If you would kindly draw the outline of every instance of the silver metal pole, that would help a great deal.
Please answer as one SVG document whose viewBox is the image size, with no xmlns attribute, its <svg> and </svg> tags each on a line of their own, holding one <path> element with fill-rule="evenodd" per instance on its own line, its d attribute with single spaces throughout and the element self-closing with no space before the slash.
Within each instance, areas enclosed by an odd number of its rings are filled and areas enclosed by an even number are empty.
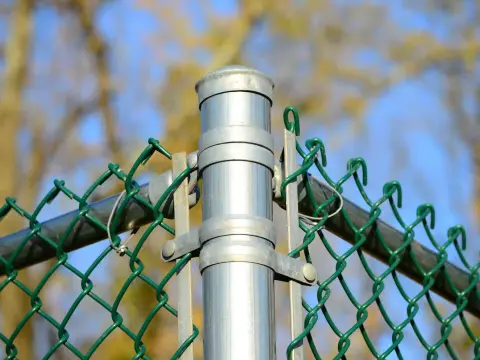
<svg viewBox="0 0 480 360">
<path fill-rule="evenodd" d="M 270 113 L 273 82 L 262 73 L 242 66 L 229 66 L 208 74 L 199 81 L 196 86 L 201 114 L 202 130 L 199 153 L 199 170 L 203 180 L 203 220 L 201 240 L 203 245 L 200 254 L 200 264 L 203 280 L 204 332 L 204 359 L 209 360 L 266 360 L 275 359 L 274 272 L 271 267 L 243 260 L 246 254 L 268 252 L 274 247 L 274 236 L 264 236 L 244 235 L 254 229 L 273 234 L 272 183 L 274 160 Z M 244 231 L 237 230 L 233 235 L 226 225 L 245 223 Z"/>
</svg>

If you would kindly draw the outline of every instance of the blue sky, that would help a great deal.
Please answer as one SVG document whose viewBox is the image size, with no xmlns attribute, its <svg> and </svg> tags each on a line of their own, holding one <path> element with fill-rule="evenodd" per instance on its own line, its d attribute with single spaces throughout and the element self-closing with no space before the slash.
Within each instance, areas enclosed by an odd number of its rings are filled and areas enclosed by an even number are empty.
<svg viewBox="0 0 480 360">
<path fill-rule="evenodd" d="M 331 137 L 340 130 L 342 125 L 332 127 L 308 124 L 308 131 L 303 131 L 302 141 L 309 137 L 318 136 L 326 142 L 329 163 L 327 170 L 331 177 L 338 180 L 345 173 L 347 160 L 352 157 L 364 157 L 368 163 L 369 179 L 368 191 L 372 198 L 379 199 L 384 182 L 396 179 L 402 183 L 404 203 L 402 214 L 408 222 L 414 221 L 417 205 L 430 202 L 435 205 L 437 212 L 437 226 L 435 232 L 442 244 L 446 239 L 447 228 L 460 222 L 466 226 L 469 234 L 468 250 L 470 260 L 478 260 L 478 245 L 474 245 L 477 239 L 470 217 L 472 190 L 472 164 L 468 149 L 460 142 L 456 142 L 458 150 L 456 156 L 448 155 L 433 131 L 448 131 L 449 120 L 436 92 L 431 91 L 427 76 L 399 84 L 371 101 L 365 119 L 365 131 L 363 135 L 330 151 Z M 123 133 L 125 144 L 129 143 L 129 138 L 140 139 L 144 145 L 148 138 L 162 136 L 163 120 L 152 93 L 152 88 L 162 81 L 165 69 L 154 64 L 155 51 L 145 43 L 158 26 L 154 17 L 146 12 L 137 8 L 133 0 L 125 0 L 108 6 L 108 10 L 98 19 L 98 26 L 111 43 L 113 51 L 123 60 L 113 63 L 113 71 L 126 80 L 128 91 L 122 91 L 116 99 L 114 106 L 122 127 L 127 130 Z M 446 36 L 437 28 L 433 28 L 425 18 L 404 8 L 399 1 L 391 1 L 392 17 L 410 29 L 433 32 L 440 37 Z M 97 143 L 103 138 L 100 114 L 94 114 L 83 122 L 78 135 L 86 142 Z M 70 254 L 70 262 L 84 270 L 107 244 L 105 241 Z M 73 188 L 79 191 L 88 187 L 86 173 L 90 169 L 86 167 L 68 174 L 66 179 Z M 45 11 L 38 16 L 38 26 L 46 21 L 51 25 L 39 28 L 38 36 L 43 39 L 50 37 L 56 15 Z M 234 12 L 236 7 L 235 1 L 215 0 L 216 11 L 227 14 Z M 347 197 L 357 203 L 363 203 L 360 195 L 350 183 L 345 188 Z M 46 219 L 59 214 L 60 209 L 53 206 L 42 215 Z M 192 16 L 193 25 L 200 31 L 205 25 L 200 18 Z M 34 52 L 40 62 L 42 57 L 41 45 Z M 394 220 L 390 212 L 386 211 L 383 218 L 390 222 Z M 425 235 L 418 234 L 417 239 L 428 245 Z M 108 159 L 102 158 L 95 161 L 107 167 Z M 346 251 L 348 245 L 338 245 L 337 251 Z M 400 152 L 406 157 L 402 162 L 397 158 Z M 449 254 L 455 263 L 456 257 L 453 252 Z M 50 187 L 51 182 L 46 182 L 45 190 Z M 185 9 L 193 13 L 193 8 Z"/>
</svg>

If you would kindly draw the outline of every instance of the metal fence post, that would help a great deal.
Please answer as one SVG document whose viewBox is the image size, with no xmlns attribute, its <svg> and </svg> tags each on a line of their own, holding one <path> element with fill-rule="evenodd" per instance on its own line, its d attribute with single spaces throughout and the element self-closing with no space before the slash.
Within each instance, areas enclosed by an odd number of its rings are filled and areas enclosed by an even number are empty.
<svg viewBox="0 0 480 360">
<path fill-rule="evenodd" d="M 274 247 L 275 237 L 273 226 L 272 178 L 274 167 L 273 143 L 270 114 L 273 82 L 262 73 L 242 66 L 228 66 L 208 74 L 196 84 L 202 123 L 202 135 L 199 146 L 199 171 L 203 179 L 203 223 L 199 236 L 202 247 L 200 254 L 200 267 L 203 279 L 204 331 L 204 359 L 209 360 L 267 360 L 276 359 L 274 303 L 274 271 L 269 267 L 261 264 Z"/>
</svg>

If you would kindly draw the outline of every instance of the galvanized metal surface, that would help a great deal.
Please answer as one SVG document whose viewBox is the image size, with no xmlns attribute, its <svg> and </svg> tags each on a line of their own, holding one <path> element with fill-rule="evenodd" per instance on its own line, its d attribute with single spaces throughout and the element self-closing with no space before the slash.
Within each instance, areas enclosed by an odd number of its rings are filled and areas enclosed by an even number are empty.
<svg viewBox="0 0 480 360">
<path fill-rule="evenodd" d="M 192 334 L 193 330 L 192 299 L 192 283 L 191 262 L 187 262 L 177 273 L 178 319 L 178 338 L 180 347 Z M 190 228 L 190 223 L 188 193 L 188 182 L 186 178 L 176 190 L 174 194 L 175 226 L 175 234 L 179 235 L 188 233 Z M 175 178 L 182 173 L 187 167 L 187 159 L 185 153 L 173 154 L 172 160 L 173 164 L 173 174 Z M 185 350 L 180 359 L 183 360 L 194 360 L 193 344 Z"/>
<path fill-rule="evenodd" d="M 204 358 L 211 360 L 266 360 L 275 359 L 274 271 L 266 266 L 250 262 L 223 262 L 206 267 L 203 271 L 204 329 Z M 254 143 L 255 138 L 239 143 L 218 144 L 203 150 L 199 155 L 199 170 L 203 179 L 203 220 L 206 222 L 213 218 L 222 219 L 230 216 L 259 217 L 272 221 L 273 214 L 272 189 L 272 170 L 273 152 Z M 208 75 L 197 84 L 202 122 L 202 133 L 222 129 L 227 132 L 234 132 L 236 127 L 241 126 L 270 133 L 270 96 L 273 85 L 255 72 L 240 67 L 236 69 L 230 67 Z M 238 240 L 273 248 L 271 241 L 250 235 L 224 235 L 206 242 L 200 253 L 200 262 L 205 261 L 204 256 L 212 252 L 208 248 L 227 248 Z M 265 83 L 269 92 L 262 95 L 258 93 L 264 88 Z M 260 162 L 258 153 L 264 154 Z"/>
<path fill-rule="evenodd" d="M 302 238 L 298 224 L 299 220 L 298 203 L 297 182 L 296 181 L 286 186 L 286 201 L 287 223 L 288 250 L 290 252 L 300 246 Z M 290 281 L 289 286 L 290 308 L 290 332 L 292 340 L 296 339 L 302 332 L 304 328 L 303 319 L 302 296 L 302 289 L 300 284 Z M 291 176 L 298 168 L 296 161 L 296 141 L 295 134 L 287 130 L 284 130 L 284 154 L 285 176 Z M 305 355 L 303 344 L 301 343 L 292 351 L 292 359 L 299 360 L 303 360 Z"/>
</svg>

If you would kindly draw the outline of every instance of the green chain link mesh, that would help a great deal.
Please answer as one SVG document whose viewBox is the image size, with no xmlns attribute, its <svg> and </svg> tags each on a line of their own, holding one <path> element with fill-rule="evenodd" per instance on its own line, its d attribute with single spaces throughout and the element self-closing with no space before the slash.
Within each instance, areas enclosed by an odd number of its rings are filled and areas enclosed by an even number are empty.
<svg viewBox="0 0 480 360">
<path fill-rule="evenodd" d="M 447 241 L 441 246 L 436 242 L 431 231 L 435 225 L 435 212 L 433 206 L 429 204 L 418 206 L 416 221 L 407 225 L 401 217 L 398 210 L 402 205 L 402 190 L 400 184 L 395 181 L 385 184 L 382 197 L 376 201 L 370 199 L 363 188 L 367 185 L 367 166 L 363 158 L 351 159 L 347 165 L 347 173 L 338 182 L 334 182 L 325 171 L 326 157 L 324 145 L 319 138 L 306 140 L 306 151 L 297 143 L 297 151 L 303 159 L 300 169 L 284 181 L 281 187 L 284 197 L 286 186 L 300 176 L 304 179 L 307 194 L 316 210 L 313 216 L 325 219 L 312 226 L 299 219 L 299 226 L 305 233 L 302 246 L 288 254 L 293 257 L 303 252 L 308 263 L 312 262 L 309 248 L 317 232 L 325 248 L 336 263 L 335 271 L 323 281 L 317 283 L 316 304 L 309 304 L 304 298 L 303 305 L 307 312 L 304 332 L 290 343 L 287 349 L 287 359 L 291 358 L 292 351 L 305 337 L 316 360 L 321 358 L 311 332 L 321 315 L 338 337 L 336 359 L 346 359 L 345 355 L 351 344 L 351 336 L 359 330 L 374 358 L 385 359 L 394 353 L 403 360 L 399 345 L 405 339 L 404 330 L 410 326 L 427 352 L 427 359 L 438 359 L 438 348 L 444 346 L 453 359 L 460 359 L 449 342 L 453 320 L 459 318 L 469 338 L 474 344 L 475 359 L 480 359 L 480 338 L 476 336 L 466 320 L 463 311 L 467 307 L 467 296 L 474 290 L 476 298 L 480 298 L 475 286 L 479 279 L 477 272 L 480 264 L 470 265 L 461 250 L 465 245 L 465 230 L 460 226 L 449 228 Z M 0 333 L 0 339 L 5 345 L 6 359 L 16 359 L 18 351 L 15 345 L 15 339 L 32 316 L 38 314 L 57 329 L 58 340 L 43 358 L 50 359 L 59 347 L 64 346 L 80 359 L 89 359 L 106 338 L 116 329 L 120 329 L 132 339 L 136 354 L 132 359 L 148 359 L 146 346 L 142 342 L 142 338 L 154 316 L 162 309 L 177 317 L 177 312 L 168 302 L 169 298 L 164 288 L 176 272 L 191 259 L 191 254 L 186 255 L 174 265 L 159 284 L 143 273 L 144 266 L 138 255 L 147 238 L 158 225 L 173 235 L 175 230 L 164 222 L 164 216 L 159 210 L 172 191 L 191 173 L 192 169 L 188 169 L 178 176 L 159 201 L 153 205 L 138 195 L 139 186 L 133 179 L 139 166 L 146 163 L 154 153 L 159 153 L 171 160 L 171 154 L 162 147 L 157 140 L 150 139 L 149 143 L 126 175 L 117 165 L 110 164 L 107 171 L 100 176 L 81 197 L 66 187 L 63 181 L 55 180 L 53 187 L 31 214 L 20 207 L 13 198 L 8 198 L 0 210 L 0 221 L 12 210 L 29 221 L 30 232 L 10 259 L 0 258 L 6 269 L 6 275 L 0 285 L 0 292 L 8 285 L 16 286 L 31 298 L 31 308 L 11 335 Z M 111 177 L 115 177 L 124 182 L 126 194 L 119 205 L 111 224 L 111 232 L 114 244 L 118 246 L 121 240 L 115 230 L 125 206 L 132 198 L 152 210 L 155 219 L 147 228 L 132 251 L 126 249 L 125 256 L 129 257 L 130 273 L 111 305 L 94 292 L 94 282 L 89 277 L 95 269 L 114 249 L 109 246 L 94 260 L 84 273 L 69 263 L 68 254 L 63 251 L 62 244 L 79 220 L 85 218 L 107 234 L 107 227 L 90 213 L 87 201 L 93 192 Z M 327 183 L 342 193 L 342 185 L 352 178 L 370 211 L 370 220 L 360 228 L 355 227 L 343 209 L 341 214 L 355 233 L 356 244 L 343 254 L 336 253 L 322 231 L 328 215 L 326 208 L 337 200 L 335 195 L 325 203 L 316 204 L 312 190 L 307 179 L 307 171 L 317 169 Z M 385 271 L 377 276 L 369 266 L 361 248 L 367 240 L 364 233 L 381 215 L 380 205 L 389 203 L 397 221 L 405 233 L 403 246 L 395 251 L 389 249 L 381 234 L 377 233 L 390 257 Z M 423 277 L 422 290 L 412 297 L 408 296 L 396 271 L 401 259 L 399 254 L 412 243 L 417 226 L 425 230 L 432 244 L 438 252 L 437 265 L 428 273 L 413 259 Z M 461 292 L 454 289 L 457 296 L 456 309 L 447 317 L 441 315 L 429 292 L 434 283 L 434 274 L 442 270 L 447 258 L 447 248 L 454 246 L 464 266 L 470 271 L 470 286 Z M 87 296 L 111 314 L 112 323 L 90 348 L 87 352 L 83 353 L 69 341 L 70 335 L 66 328 L 72 315 Z M 12 265 L 26 243 L 34 234 L 56 250 L 56 262 L 33 290 L 17 279 L 18 272 Z M 52 276 L 62 266 L 80 279 L 82 290 L 60 323 L 44 310 L 39 294 Z M 150 312 L 139 331 L 135 332 L 127 327 L 119 311 L 119 304 L 134 279 L 140 279 L 156 292 L 157 304 Z M 78 202 L 80 211 L 58 242 L 43 235 L 41 223 L 37 219 L 43 208 L 62 193 Z M 339 281 L 350 301 L 356 308 L 356 323 L 344 332 L 339 329 L 325 305 L 332 292 L 330 287 L 335 280 Z M 342 274 L 347 265 L 347 259 L 357 254 L 366 272 L 373 282 L 372 294 L 367 301 L 360 303 L 354 296 Z M 375 302 L 391 331 L 391 344 L 384 352 L 379 352 L 370 338 L 364 325 L 368 317 L 368 309 Z M 384 280 L 391 275 L 402 297 L 408 303 L 407 316 L 401 323 L 395 323 L 389 315 L 380 297 L 385 287 Z M 441 324 L 441 337 L 436 343 L 428 343 L 415 321 L 419 308 L 419 300 L 426 299 L 435 317 Z M 294 107 L 286 107 L 283 120 L 287 129 L 299 136 L 300 130 L 298 112 Z M 195 325 L 192 336 L 178 348 L 171 359 L 177 359 L 200 333 Z M 288 113 L 293 113 L 294 121 L 290 122 Z M 454 288 L 450 278 L 445 274 L 450 285 Z"/>
<path fill-rule="evenodd" d="M 7 198 L 5 203 L 0 209 L 0 221 L 12 210 L 28 220 L 30 232 L 9 259 L 0 258 L 6 269 L 6 275 L 0 285 L 0 293 L 7 285 L 16 286 L 30 298 L 31 308 L 11 335 L 0 333 L 0 339 L 5 345 L 6 359 L 17 359 L 18 350 L 15 345 L 15 340 L 24 327 L 34 314 L 38 314 L 57 329 L 58 341 L 49 350 L 44 359 L 50 359 L 60 346 L 64 346 L 80 359 L 89 359 L 106 338 L 116 329 L 120 329 L 133 340 L 133 346 L 136 354 L 132 359 L 148 359 L 146 346 L 142 342 L 142 338 L 155 315 L 162 309 L 177 317 L 177 311 L 168 302 L 169 298 L 164 289 L 169 280 L 192 258 L 190 254 L 186 255 L 177 262 L 158 284 L 144 273 L 144 266 L 138 255 L 145 242 L 154 229 L 159 226 L 174 236 L 174 229 L 164 222 L 164 216 L 159 210 L 171 193 L 193 170 L 188 169 L 181 173 L 173 182 L 157 203 L 153 205 L 148 201 L 138 195 L 139 185 L 133 180 L 138 168 L 146 163 L 154 153 L 159 153 L 171 160 L 171 154 L 154 139 L 150 139 L 148 145 L 137 159 L 127 175 L 116 165 L 110 164 L 107 169 L 88 189 L 81 197 L 67 188 L 64 181 L 55 180 L 54 185 L 31 214 L 20 207 L 13 198 Z M 89 278 L 92 273 L 113 249 L 110 245 L 94 260 L 84 273 L 70 263 L 68 254 L 63 251 L 62 245 L 76 224 L 82 217 L 104 231 L 107 239 L 107 227 L 90 213 L 87 201 L 94 191 L 112 176 L 124 182 L 125 188 L 125 195 L 119 204 L 110 225 L 110 231 L 114 245 L 118 246 L 122 240 L 115 231 L 124 208 L 132 198 L 152 210 L 155 219 L 147 228 L 132 251 L 126 249 L 124 255 L 129 257 L 130 273 L 114 300 L 112 305 L 95 293 L 93 281 Z M 112 323 L 94 343 L 87 352 L 83 353 L 69 341 L 70 335 L 66 328 L 72 316 L 86 297 L 93 300 L 111 314 Z M 35 288 L 31 289 L 17 279 L 18 272 L 12 265 L 26 244 L 33 235 L 38 236 L 47 244 L 56 250 L 56 263 L 48 271 Z M 39 294 L 52 276 L 62 266 L 80 279 L 82 291 L 70 307 L 61 323 L 43 309 Z M 129 287 L 135 279 L 139 279 L 156 291 L 157 303 L 146 318 L 139 331 L 135 332 L 127 327 L 122 316 L 119 312 L 119 305 Z M 37 219 L 42 210 L 62 193 L 71 199 L 78 202 L 79 214 L 71 223 L 59 241 L 55 241 L 42 234 L 42 225 Z M 192 334 L 178 349 L 171 359 L 178 359 L 200 332 L 195 325 Z"/>
<path fill-rule="evenodd" d="M 435 359 L 439 357 L 437 350 L 444 345 L 452 359 L 459 359 L 449 340 L 453 328 L 452 323 L 458 317 L 468 337 L 474 344 L 474 359 L 480 359 L 480 338 L 475 335 L 463 312 L 467 305 L 469 296 L 472 291 L 476 299 L 480 299 L 476 286 L 479 279 L 477 271 L 480 266 L 480 262 L 473 266 L 469 264 L 462 251 L 466 245 L 466 233 L 462 226 L 454 226 L 448 230 L 448 238 L 442 246 L 436 241 L 431 231 L 435 226 L 435 209 L 430 203 L 417 207 L 416 220 L 409 224 L 405 223 L 398 210 L 402 205 L 402 188 L 397 181 L 386 183 L 383 188 L 383 196 L 375 201 L 369 198 L 365 190 L 367 183 L 367 165 L 363 158 L 350 159 L 347 164 L 347 172 L 338 182 L 334 182 L 325 171 L 327 161 L 324 143 L 316 137 L 305 142 L 306 152 L 297 141 L 296 148 L 303 160 L 298 171 L 286 178 L 281 187 L 284 201 L 286 186 L 301 176 L 305 186 L 308 198 L 316 210 L 313 216 L 323 219 L 312 226 L 299 219 L 299 225 L 304 233 L 303 244 L 288 255 L 295 256 L 303 252 L 308 263 L 312 262 L 309 246 L 313 241 L 317 232 L 325 248 L 336 263 L 334 271 L 323 281 L 317 282 L 316 305 L 311 305 L 303 298 L 303 306 L 307 313 L 305 320 L 303 333 L 291 342 L 287 349 L 287 358 L 291 358 L 292 350 L 306 338 L 315 359 L 321 359 L 316 343 L 311 335 L 311 331 L 322 315 L 339 340 L 337 344 L 338 353 L 333 359 L 343 359 L 351 344 L 350 337 L 359 330 L 373 357 L 380 359 L 386 359 L 394 353 L 400 359 L 404 359 L 399 346 L 404 339 L 404 331 L 407 326 L 411 326 L 420 343 L 427 350 L 427 359 Z M 317 205 L 306 173 L 316 168 L 325 181 L 341 194 L 343 185 L 352 178 L 368 208 L 370 216 L 369 221 L 360 228 L 354 226 L 346 211 L 342 210 L 341 214 L 355 235 L 355 245 L 343 254 L 336 253 L 322 232 L 328 216 L 327 210 L 329 205 L 337 201 L 338 195 L 333 195 L 328 201 Z M 404 231 L 404 244 L 394 251 L 390 250 L 380 232 L 376 231 L 383 246 L 389 253 L 388 267 L 381 275 L 376 275 L 369 265 L 362 251 L 362 246 L 367 240 L 364 232 L 375 223 L 382 213 L 380 206 L 385 203 L 389 204 L 398 223 Z M 438 252 L 436 266 L 427 273 L 416 259 L 412 259 L 423 277 L 422 288 L 415 296 L 409 297 L 395 269 L 402 259 L 400 255 L 413 242 L 416 228 L 424 229 L 431 243 Z M 435 282 L 434 275 L 444 270 L 443 266 L 447 260 L 447 251 L 448 247 L 454 247 L 464 266 L 470 271 L 469 286 L 462 291 L 456 290 L 447 272 L 443 272 L 447 281 L 456 294 L 456 309 L 449 315 L 443 318 L 429 291 Z M 356 310 L 356 322 L 345 332 L 341 331 L 328 310 L 326 304 L 332 292 L 331 286 L 335 279 L 339 281 L 348 298 Z M 347 260 L 356 253 L 364 269 L 373 282 L 372 293 L 367 301 L 360 303 L 354 296 L 342 274 L 347 265 Z M 364 325 L 368 317 L 368 309 L 375 302 L 381 314 L 391 330 L 391 345 L 381 353 L 376 349 Z M 407 303 L 407 316 L 400 324 L 393 321 L 381 299 L 381 295 L 385 288 L 384 280 L 391 275 L 400 294 Z M 441 325 L 440 329 L 441 335 L 440 340 L 429 344 L 415 320 L 419 310 L 419 300 L 425 298 L 435 317 Z M 290 106 L 284 110 L 284 122 L 286 129 L 298 136 L 300 132 L 299 114 L 296 108 Z M 289 113 L 293 113 L 293 122 L 289 118 Z"/>
</svg>

